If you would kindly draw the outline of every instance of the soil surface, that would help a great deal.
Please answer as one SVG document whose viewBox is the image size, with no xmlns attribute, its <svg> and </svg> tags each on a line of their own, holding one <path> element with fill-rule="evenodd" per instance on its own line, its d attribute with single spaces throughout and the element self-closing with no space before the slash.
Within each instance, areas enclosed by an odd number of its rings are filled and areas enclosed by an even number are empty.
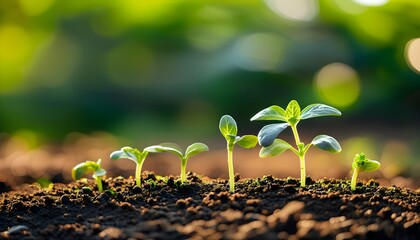
<svg viewBox="0 0 420 240">
<path fill-rule="evenodd" d="M 308 177 L 306 187 L 301 188 L 297 179 L 278 179 L 270 176 L 254 179 L 236 179 L 236 194 L 228 193 L 228 180 L 210 179 L 189 173 L 188 184 L 182 184 L 174 177 L 160 177 L 151 172 L 144 172 L 142 187 L 135 186 L 135 179 L 119 177 L 103 180 L 104 192 L 98 192 L 94 181 L 90 180 L 64 184 L 56 184 L 46 189 L 40 189 L 33 185 L 22 186 L 19 190 L 5 192 L 0 195 L 0 239 L 383 239 L 420 239 L 420 192 L 396 187 L 384 187 L 372 180 L 363 183 L 359 181 L 357 189 L 353 194 L 350 190 L 349 180 L 325 179 L 314 181 Z"/>
</svg>

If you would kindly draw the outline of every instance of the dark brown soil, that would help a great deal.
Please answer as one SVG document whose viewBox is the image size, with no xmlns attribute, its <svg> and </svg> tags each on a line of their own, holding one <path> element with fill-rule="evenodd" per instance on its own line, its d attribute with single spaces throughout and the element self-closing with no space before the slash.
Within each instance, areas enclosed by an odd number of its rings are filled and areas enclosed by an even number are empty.
<svg viewBox="0 0 420 240">
<path fill-rule="evenodd" d="M 256 179 L 244 179 L 237 182 L 235 194 L 229 194 L 227 181 L 202 178 L 190 173 L 188 184 L 182 185 L 172 177 L 167 178 L 159 177 L 151 173 L 143 173 L 143 187 L 136 187 L 133 178 L 109 178 L 104 181 L 105 192 L 99 194 L 93 181 L 65 184 L 55 184 L 51 189 L 39 189 L 33 186 L 27 186 L 18 191 L 2 193 L 0 197 L 0 239 L 383 239 L 420 239 L 420 216 L 419 212 L 420 192 L 396 187 L 382 187 L 373 180 L 363 184 L 359 183 L 356 193 L 351 193 L 348 180 L 324 179 L 315 182 L 308 177 L 306 188 L 300 188 L 298 179 L 278 179 L 268 176 Z"/>
</svg>

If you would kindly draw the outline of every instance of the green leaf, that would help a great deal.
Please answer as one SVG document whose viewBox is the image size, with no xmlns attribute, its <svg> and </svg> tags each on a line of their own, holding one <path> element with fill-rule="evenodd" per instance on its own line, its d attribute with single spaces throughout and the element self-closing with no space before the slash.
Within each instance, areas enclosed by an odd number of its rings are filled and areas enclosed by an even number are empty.
<svg viewBox="0 0 420 240">
<path fill-rule="evenodd" d="M 255 147 L 258 142 L 258 138 L 256 136 L 252 135 L 245 135 L 241 137 L 238 137 L 235 141 L 238 145 L 244 148 L 251 148 Z"/>
<path fill-rule="evenodd" d="M 379 162 L 375 160 L 370 160 L 369 158 L 369 160 L 365 162 L 365 163 L 360 169 L 360 171 L 369 172 L 374 171 L 380 168 L 380 164 Z"/>
<path fill-rule="evenodd" d="M 120 149 L 122 150 L 115 151 L 110 154 L 111 161 L 112 160 L 116 160 L 124 158 L 127 159 L 134 161 L 136 163 L 141 159 L 142 153 L 136 148 L 132 148 L 127 146 L 122 148 Z"/>
<path fill-rule="evenodd" d="M 341 147 L 337 140 L 336 141 L 333 137 L 325 135 L 319 135 L 312 140 L 311 144 L 322 150 L 324 150 L 332 153 L 336 153 L 341 152 Z"/>
<path fill-rule="evenodd" d="M 270 124 L 263 127 L 258 134 L 258 141 L 261 146 L 266 147 L 270 146 L 273 142 L 276 137 L 285 129 L 290 125 L 287 123 L 280 123 L 278 124 Z"/>
<path fill-rule="evenodd" d="M 341 116 L 341 112 L 335 108 L 324 104 L 311 104 L 304 108 L 301 113 L 300 119 L 306 119 L 318 117 L 327 116 Z"/>
<path fill-rule="evenodd" d="M 219 128 L 222 135 L 228 140 L 230 134 L 231 135 L 236 136 L 237 134 L 237 125 L 234 119 L 229 115 L 225 115 L 221 117 L 219 124 Z"/>
<path fill-rule="evenodd" d="M 149 152 L 156 153 L 170 152 L 177 155 L 178 157 L 182 159 L 184 157 L 181 149 L 177 144 L 173 143 L 163 143 L 161 144 L 152 146 L 145 148 L 145 151 Z"/>
<path fill-rule="evenodd" d="M 90 161 L 86 161 L 75 166 L 72 170 L 72 176 L 74 180 L 76 180 L 80 179 L 82 175 L 90 172 L 94 172 L 100 169 L 100 167 L 96 162 Z"/>
<path fill-rule="evenodd" d="M 209 149 L 207 145 L 203 143 L 193 143 L 187 148 L 185 154 L 185 158 L 190 158 L 192 156 L 202 152 L 209 151 Z"/>
<path fill-rule="evenodd" d="M 286 112 L 287 121 L 291 123 L 295 123 L 299 121 L 301 113 L 301 110 L 299 105 L 297 101 L 295 100 L 291 100 L 293 101 L 290 101 L 287 107 L 285 112 Z"/>
<path fill-rule="evenodd" d="M 258 120 L 270 120 L 287 121 L 286 114 L 284 109 L 276 105 L 273 105 L 259 112 L 251 118 L 251 121 Z"/>
<path fill-rule="evenodd" d="M 275 139 L 273 143 L 270 146 L 261 148 L 259 155 L 262 159 L 263 158 L 271 156 L 275 156 L 281 154 L 287 150 L 292 149 L 294 148 L 290 145 L 290 144 L 283 140 L 279 139 Z"/>
<path fill-rule="evenodd" d="M 356 154 L 352 166 L 353 169 L 359 169 L 359 171 L 369 172 L 374 171 L 380 168 L 380 164 L 378 161 L 374 160 L 367 159 L 363 153 L 359 153 L 361 154 Z"/>
</svg>

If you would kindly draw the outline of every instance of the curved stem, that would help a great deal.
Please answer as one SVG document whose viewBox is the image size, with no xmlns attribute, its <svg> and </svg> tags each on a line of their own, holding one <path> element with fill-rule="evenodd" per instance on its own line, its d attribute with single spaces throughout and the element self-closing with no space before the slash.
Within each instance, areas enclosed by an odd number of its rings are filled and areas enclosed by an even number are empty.
<svg viewBox="0 0 420 240">
<path fill-rule="evenodd" d="M 297 125 L 290 125 L 295 139 L 296 145 L 297 146 L 299 147 L 300 143 L 301 144 L 299 135 L 297 129 Z"/>
<path fill-rule="evenodd" d="M 351 190 L 354 191 L 356 190 L 357 177 L 359 172 L 359 168 L 358 170 L 357 168 L 353 170 L 353 173 L 351 181 Z"/>
<path fill-rule="evenodd" d="M 186 167 L 187 159 L 182 158 L 181 161 L 181 172 L 180 174 L 181 178 L 181 182 L 183 183 L 187 180 L 186 173 Z"/>
<path fill-rule="evenodd" d="M 104 191 L 103 190 L 102 185 L 102 181 L 101 177 L 96 177 L 97 185 L 99 193 L 100 192 Z"/>
<path fill-rule="evenodd" d="M 229 180 L 230 192 L 233 193 L 235 192 L 234 183 L 234 174 L 233 157 L 233 152 L 234 144 L 232 144 L 228 142 L 227 144 L 228 158 L 228 164 L 229 176 Z"/>
</svg>

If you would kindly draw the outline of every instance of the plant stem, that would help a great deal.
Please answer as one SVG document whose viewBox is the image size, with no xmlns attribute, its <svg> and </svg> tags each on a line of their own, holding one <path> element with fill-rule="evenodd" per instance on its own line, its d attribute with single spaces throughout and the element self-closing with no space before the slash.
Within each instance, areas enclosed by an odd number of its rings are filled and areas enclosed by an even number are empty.
<svg viewBox="0 0 420 240">
<path fill-rule="evenodd" d="M 187 179 L 186 174 L 186 166 L 187 160 L 185 159 L 181 159 L 181 175 L 180 173 L 181 178 L 181 182 L 184 183 L 186 180 Z"/>
<path fill-rule="evenodd" d="M 102 185 L 102 181 L 101 177 L 96 177 L 97 184 L 98 188 L 98 191 L 101 192 L 103 191 Z"/>
<path fill-rule="evenodd" d="M 305 156 L 303 155 L 298 157 L 301 159 L 300 160 L 300 167 L 301 183 L 301 187 L 305 187 L 306 185 L 306 179 L 305 162 Z"/>
<path fill-rule="evenodd" d="M 299 134 L 298 133 L 296 124 L 292 124 L 291 127 L 295 140 L 297 148 L 298 155 L 300 160 L 300 167 L 301 183 L 301 187 L 305 187 L 306 185 L 306 173 L 305 160 L 305 156 L 307 149 L 302 142 L 300 142 Z"/>
<path fill-rule="evenodd" d="M 292 127 L 291 128 L 295 139 L 296 145 L 298 148 L 300 144 L 301 144 L 299 136 L 297 129 L 297 125 L 295 124 L 290 126 Z"/>
<path fill-rule="evenodd" d="M 230 192 L 233 193 L 235 192 L 234 179 L 234 174 L 233 157 L 233 152 L 234 144 L 228 142 L 227 144 L 228 158 L 228 164 L 229 176 L 229 180 Z"/>
<path fill-rule="evenodd" d="M 351 190 L 354 191 L 356 190 L 357 177 L 359 172 L 359 168 L 358 170 L 357 168 L 353 170 L 353 173 L 351 183 Z"/>
<path fill-rule="evenodd" d="M 136 168 L 135 177 L 136 181 L 136 185 L 139 186 L 141 186 L 141 173 L 143 162 L 144 161 L 139 161 L 141 162 L 137 163 Z"/>
</svg>

